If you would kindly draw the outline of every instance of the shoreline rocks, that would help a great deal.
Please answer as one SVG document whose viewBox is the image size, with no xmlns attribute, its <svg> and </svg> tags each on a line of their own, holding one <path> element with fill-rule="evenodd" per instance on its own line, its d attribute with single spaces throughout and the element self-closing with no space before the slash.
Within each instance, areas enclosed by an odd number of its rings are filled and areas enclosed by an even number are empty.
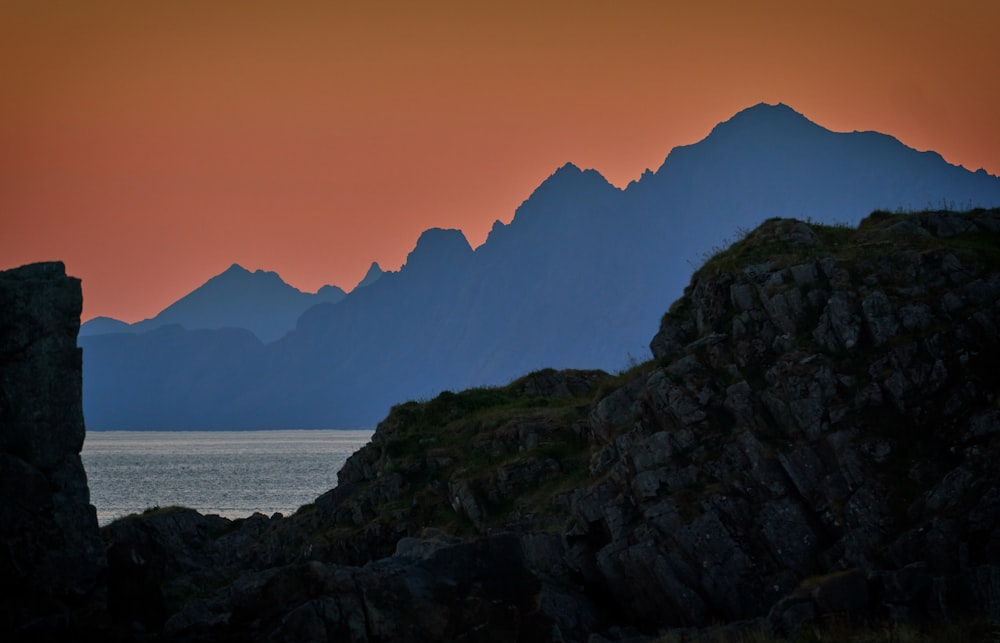
<svg viewBox="0 0 1000 643">
<path fill-rule="evenodd" d="M 94 629 L 107 620 L 110 639 L 310 641 L 314 640 L 647 641 L 668 632 L 693 639 L 761 630 L 783 637 L 834 619 L 915 624 L 977 616 L 995 618 L 1000 581 L 1000 370 L 1000 210 L 966 213 L 873 214 L 856 229 L 774 218 L 699 269 L 650 344 L 655 358 L 616 375 L 595 371 L 538 371 L 501 387 L 468 390 L 395 406 L 367 445 L 347 460 L 336 487 L 290 516 L 231 521 L 171 507 L 120 520 L 102 529 L 108 563 L 85 556 L 69 575 L 38 592 L 89 591 L 75 622 Z M 90 555 L 93 543 L 76 442 L 78 399 L 49 416 L 29 409 L 61 400 L 14 387 L 19 402 L 0 406 L 0 418 L 29 438 L 33 427 L 67 426 L 70 433 L 45 439 L 62 445 L 61 457 L 46 443 L 4 438 L 4 498 L 36 497 L 44 549 L 21 551 L 25 561 L 46 573 L 66 562 L 60 547 Z M 79 377 L 79 353 L 66 350 L 68 321 L 35 338 L 0 341 L 4 378 Z M 31 623 L 52 629 L 52 596 L 35 594 Z M 61 298 L 52 295 L 28 306 L 25 296 L 3 310 L 40 310 Z M 26 273 L 41 284 L 60 265 Z M 13 321 L 42 327 L 27 313 Z M 64 535 L 69 520 L 86 530 Z M 107 613 L 101 579 L 107 564 Z M 17 370 L 28 356 L 39 364 Z"/>
</svg>

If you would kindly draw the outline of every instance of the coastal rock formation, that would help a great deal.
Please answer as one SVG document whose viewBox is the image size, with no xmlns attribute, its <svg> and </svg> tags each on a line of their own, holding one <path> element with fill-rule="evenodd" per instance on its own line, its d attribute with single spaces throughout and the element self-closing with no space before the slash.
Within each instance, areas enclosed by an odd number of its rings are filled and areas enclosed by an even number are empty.
<svg viewBox="0 0 1000 643">
<path fill-rule="evenodd" d="M 84 435 L 81 394 L 81 351 L 76 345 L 82 302 L 80 280 L 66 276 L 62 263 L 40 263 L 0 272 L 0 543 L 0 630 L 7 636 L 37 640 L 66 638 L 66 634 L 92 628 L 103 610 L 102 575 L 105 565 L 104 549 L 80 456 Z"/>
<path fill-rule="evenodd" d="M 154 543 L 184 565 L 165 563 L 157 586 L 165 591 L 164 633 L 180 639 L 239 637 L 294 641 L 336 636 L 355 641 L 416 640 L 648 640 L 666 631 L 726 624 L 730 633 L 753 628 L 783 635 L 833 619 L 913 622 L 976 615 L 998 618 L 1000 575 L 1000 413 L 997 408 L 1000 385 L 1000 210 L 871 215 L 857 229 L 774 218 L 706 262 L 665 317 L 651 344 L 655 359 L 614 376 L 598 371 L 538 371 L 504 387 L 475 389 L 395 406 L 373 437 L 340 471 L 339 486 L 288 518 L 256 517 L 227 524 L 174 508 L 128 519 L 103 530 L 112 548 Z M 177 546 L 169 524 L 206 525 L 201 534 Z"/>
<path fill-rule="evenodd" d="M 79 354 L 72 344 L 79 313 L 79 288 L 56 264 L 25 268 L 0 275 L 0 337 L 4 559 L 5 625 L 23 637 L 90 630 L 108 639 L 154 637 L 158 640 L 388 641 L 393 640 L 530 641 L 654 640 L 663 635 L 720 637 L 756 629 L 783 636 L 832 621 L 919 623 L 977 617 L 1000 620 L 1000 398 L 1000 210 L 870 215 L 856 228 L 771 219 L 701 266 L 650 342 L 655 358 L 621 373 L 541 370 L 501 387 L 473 389 L 395 406 L 368 444 L 344 464 L 337 487 L 289 517 L 255 515 L 237 522 L 180 508 L 158 509 L 117 521 L 101 530 L 107 553 L 107 612 L 102 611 L 102 550 L 80 463 Z"/>
<path fill-rule="evenodd" d="M 750 619 L 770 612 L 774 627 L 787 630 L 831 612 L 912 618 L 994 607 L 994 581 L 1000 577 L 1000 474 L 996 469 L 1000 414 L 997 410 L 1000 304 L 1000 215 L 994 211 L 965 216 L 934 212 L 906 218 L 876 212 L 856 230 L 771 220 L 707 264 L 667 315 L 651 345 L 658 364 L 640 381 L 601 400 L 593 411 L 594 434 L 599 443 L 590 472 L 604 481 L 579 494 L 573 507 L 583 526 L 567 534 L 567 545 L 594 568 L 578 567 L 617 598 L 628 620 L 658 627 Z"/>
</svg>

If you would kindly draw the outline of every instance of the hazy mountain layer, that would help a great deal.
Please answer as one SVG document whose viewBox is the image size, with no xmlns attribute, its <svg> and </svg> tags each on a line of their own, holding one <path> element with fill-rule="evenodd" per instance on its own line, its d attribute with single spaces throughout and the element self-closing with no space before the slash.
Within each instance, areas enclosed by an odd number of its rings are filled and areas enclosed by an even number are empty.
<svg viewBox="0 0 1000 643">
<path fill-rule="evenodd" d="M 891 137 L 876 133 L 832 133 L 785 106 L 757 105 L 718 125 L 703 142 L 673 150 L 660 168 L 620 191 L 593 170 L 582 171 L 569 163 L 554 173 L 518 208 L 510 224 L 496 223 L 485 244 L 474 251 L 459 231 L 429 230 L 421 236 L 403 268 L 349 294 L 338 304 L 319 304 L 303 313 L 294 332 L 265 347 L 233 331 L 199 331 L 198 336 L 177 328 L 134 336 L 112 335 L 80 338 L 85 351 L 85 411 L 89 427 L 97 429 L 196 428 L 337 428 L 373 426 L 393 403 L 433 395 L 442 390 L 505 382 L 539 367 L 618 369 L 648 357 L 647 341 L 665 309 L 681 293 L 692 272 L 712 250 L 772 216 L 790 216 L 853 224 L 875 209 L 1000 205 L 1000 178 L 950 165 L 935 153 L 914 151 Z"/>
<path fill-rule="evenodd" d="M 166 308 L 154 317 L 132 324 L 105 317 L 95 318 L 82 325 L 80 336 L 97 335 L 118 332 L 144 332 L 174 324 L 189 330 L 235 328 L 248 329 L 262 342 L 271 342 L 281 337 L 294 328 L 296 321 L 305 310 L 319 303 L 336 303 L 344 298 L 345 292 L 337 286 L 324 286 L 316 293 L 305 293 L 284 282 L 277 273 L 260 270 L 252 272 L 234 263 L 229 269 L 210 279 L 206 283 Z"/>
</svg>

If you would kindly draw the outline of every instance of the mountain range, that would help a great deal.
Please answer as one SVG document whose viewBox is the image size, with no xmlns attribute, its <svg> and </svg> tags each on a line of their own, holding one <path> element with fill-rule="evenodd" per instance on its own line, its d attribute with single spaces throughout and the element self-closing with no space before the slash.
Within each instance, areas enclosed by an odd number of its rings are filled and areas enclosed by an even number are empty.
<svg viewBox="0 0 1000 643">
<path fill-rule="evenodd" d="M 875 209 L 961 208 L 1000 205 L 1000 178 L 949 164 L 934 152 L 918 152 L 887 135 L 874 132 L 834 133 L 812 122 L 786 105 L 758 105 L 740 112 L 695 144 L 673 149 L 660 167 L 619 190 L 596 172 L 567 164 L 555 171 L 518 207 L 510 224 L 495 223 L 485 243 L 474 250 L 459 230 L 425 230 L 399 272 L 379 272 L 346 295 L 337 289 L 310 295 L 294 290 L 273 273 L 249 273 L 236 265 L 151 319 L 127 327 L 107 320 L 88 321 L 79 341 L 84 350 L 84 412 L 90 429 L 344 428 L 373 426 L 396 402 L 432 396 L 443 390 L 503 383 L 539 367 L 620 369 L 649 355 L 646 341 L 668 305 L 679 297 L 693 270 L 717 249 L 772 216 L 793 217 L 853 225 Z"/>
<path fill-rule="evenodd" d="M 169 306 L 152 318 L 131 324 L 107 317 L 97 317 L 81 324 L 80 336 L 127 332 L 143 332 L 174 324 L 188 330 L 234 328 L 243 328 L 249 330 L 264 343 L 272 342 L 293 330 L 298 317 L 309 308 L 319 303 L 337 303 L 347 295 L 340 287 L 329 285 L 323 286 L 315 293 L 305 293 L 284 282 L 276 272 L 258 270 L 251 272 L 236 263 L 226 270 Z M 373 263 L 365 276 L 356 288 L 364 287 L 377 280 L 383 272 L 377 263 Z"/>
</svg>

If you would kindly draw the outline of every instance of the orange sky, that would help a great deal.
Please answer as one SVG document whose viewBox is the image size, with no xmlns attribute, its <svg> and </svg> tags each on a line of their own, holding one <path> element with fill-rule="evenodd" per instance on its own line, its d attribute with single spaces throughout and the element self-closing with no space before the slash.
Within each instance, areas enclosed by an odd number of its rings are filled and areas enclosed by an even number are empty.
<svg viewBox="0 0 1000 643">
<path fill-rule="evenodd" d="M 427 227 L 458 227 L 478 246 L 495 220 L 509 221 L 517 205 L 552 171 L 567 161 L 597 169 L 619 187 L 660 164 L 671 147 L 701 140 L 716 123 L 757 102 L 784 102 L 830 130 L 881 130 L 918 149 L 936 149 L 950 162 L 1000 175 L 1000 49 L 995 45 L 1000 6 L 996 0 L 784 2 L 586 2 L 379 2 L 213 0 L 1 0 L 0 10 L 0 268 L 59 258 L 84 282 L 84 319 L 103 314 L 130 321 L 148 317 L 233 263 L 276 271 L 296 287 L 313 291 L 325 283 L 353 287 L 373 260 L 396 270 Z"/>
</svg>

